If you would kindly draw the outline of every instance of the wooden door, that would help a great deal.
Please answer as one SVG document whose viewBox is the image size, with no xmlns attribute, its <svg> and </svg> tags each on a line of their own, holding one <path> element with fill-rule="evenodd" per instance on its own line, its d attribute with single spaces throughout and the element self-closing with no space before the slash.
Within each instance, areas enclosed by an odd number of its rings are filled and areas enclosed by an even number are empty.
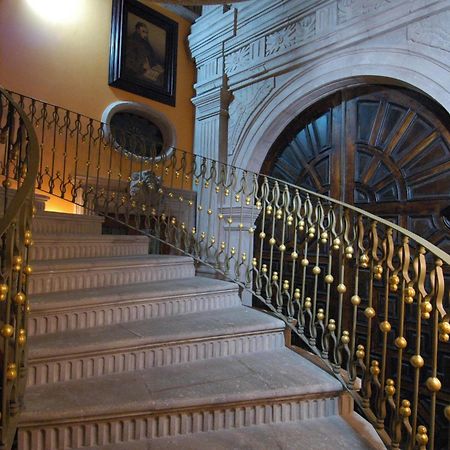
<svg viewBox="0 0 450 450">
<path fill-rule="evenodd" d="M 450 253 L 450 126 L 448 116 L 435 104 L 424 96 L 408 90 L 377 86 L 368 86 L 340 92 L 314 106 L 293 121 L 272 147 L 262 172 L 355 205 L 388 219 L 422 236 Z"/>
</svg>

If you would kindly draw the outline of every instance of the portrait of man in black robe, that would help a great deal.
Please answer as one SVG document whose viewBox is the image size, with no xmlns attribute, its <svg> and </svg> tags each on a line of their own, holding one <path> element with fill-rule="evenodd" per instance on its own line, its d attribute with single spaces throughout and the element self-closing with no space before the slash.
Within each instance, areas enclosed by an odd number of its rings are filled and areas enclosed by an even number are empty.
<svg viewBox="0 0 450 450">
<path fill-rule="evenodd" d="M 133 32 L 127 36 L 127 40 L 125 58 L 125 70 L 128 75 L 147 81 L 163 86 L 164 78 L 164 70 L 163 63 L 156 50 L 149 41 L 149 26 L 143 21 L 137 21 Z"/>
</svg>

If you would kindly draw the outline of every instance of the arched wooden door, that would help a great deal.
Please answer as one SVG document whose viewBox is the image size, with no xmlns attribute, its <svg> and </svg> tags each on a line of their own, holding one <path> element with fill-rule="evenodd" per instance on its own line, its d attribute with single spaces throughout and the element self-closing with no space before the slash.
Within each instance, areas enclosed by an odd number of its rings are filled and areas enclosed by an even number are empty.
<svg viewBox="0 0 450 450">
<path fill-rule="evenodd" d="M 272 147 L 263 167 L 263 172 L 360 207 L 392 221 L 424 237 L 450 254 L 450 125 L 448 116 L 433 102 L 424 96 L 409 90 L 378 86 L 366 86 L 340 92 L 314 106 L 293 121 Z"/>
</svg>

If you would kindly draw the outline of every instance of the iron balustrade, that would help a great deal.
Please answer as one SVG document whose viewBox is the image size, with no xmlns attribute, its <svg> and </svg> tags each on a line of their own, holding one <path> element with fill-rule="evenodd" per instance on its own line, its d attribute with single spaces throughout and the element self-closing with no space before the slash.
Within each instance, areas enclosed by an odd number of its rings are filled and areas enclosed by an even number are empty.
<svg viewBox="0 0 450 450">
<path fill-rule="evenodd" d="M 279 180 L 174 148 L 167 149 L 160 157 L 145 138 L 130 134 L 117 141 L 127 143 L 128 148 L 122 148 L 103 123 L 68 110 L 14 93 L 16 101 L 32 123 L 37 135 L 40 152 L 40 164 L 36 174 L 36 188 L 76 204 L 86 212 L 99 214 L 149 236 L 159 244 L 153 249 L 178 252 L 192 256 L 198 263 L 235 282 L 257 302 L 282 319 L 303 344 L 321 360 L 352 394 L 360 408 L 389 448 L 445 449 L 449 445 L 450 389 L 446 361 L 440 359 L 439 349 L 449 341 L 450 331 L 448 308 L 450 255 L 419 236 L 395 224 L 353 206 Z M 12 335 L 21 330 L 23 304 L 14 304 L 17 320 Z M 26 159 L 35 146 L 32 132 L 27 146 L 21 147 Z M 14 166 L 13 173 L 20 173 L 20 167 L 28 167 L 27 181 L 32 171 L 19 157 Z M 11 291 L 11 260 L 2 262 L 9 272 L 4 285 Z M 10 156 L 6 156 L 2 173 L 7 178 Z M 3 332 L 5 350 L 12 339 Z"/>
</svg>

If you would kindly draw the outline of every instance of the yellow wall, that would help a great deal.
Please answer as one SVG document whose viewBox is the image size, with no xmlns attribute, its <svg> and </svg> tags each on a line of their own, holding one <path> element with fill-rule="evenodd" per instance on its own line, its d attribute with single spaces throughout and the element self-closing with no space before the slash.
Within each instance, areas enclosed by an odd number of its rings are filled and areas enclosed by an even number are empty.
<svg viewBox="0 0 450 450">
<path fill-rule="evenodd" d="M 186 38 L 189 32 L 190 24 L 182 18 L 149 1 L 142 1 L 179 23 L 178 37 L 176 100 L 176 106 L 173 107 L 108 86 L 109 47 L 110 35 L 112 0 L 77 0 L 80 6 L 79 12 L 70 21 L 62 22 L 51 21 L 32 10 L 26 0 L 0 0 L 0 85 L 12 90 L 86 115 L 100 121 L 103 110 L 110 104 L 118 100 L 136 101 L 149 105 L 163 113 L 175 126 L 177 138 L 177 148 L 192 151 L 194 122 L 194 109 L 190 100 L 193 96 L 194 66 L 187 52 Z"/>
</svg>

